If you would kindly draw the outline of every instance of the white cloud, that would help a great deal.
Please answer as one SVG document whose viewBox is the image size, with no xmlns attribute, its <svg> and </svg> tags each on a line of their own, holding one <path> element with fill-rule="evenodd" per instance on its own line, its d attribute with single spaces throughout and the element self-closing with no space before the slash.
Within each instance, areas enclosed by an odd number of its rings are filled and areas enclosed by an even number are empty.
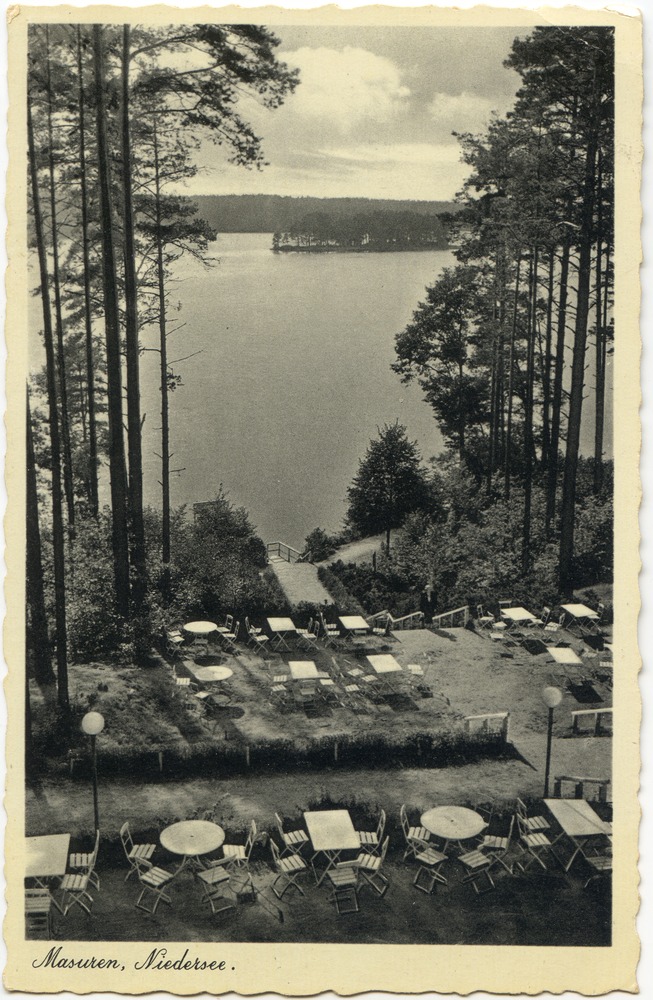
<svg viewBox="0 0 653 1000">
<path fill-rule="evenodd" d="M 380 164 L 423 164 L 437 166 L 446 163 L 458 162 L 460 158 L 460 151 L 458 146 L 454 144 L 397 143 L 384 145 L 378 144 L 360 144 L 347 147 L 332 147 L 318 150 L 317 155 L 376 166 Z"/>
<path fill-rule="evenodd" d="M 392 61 L 360 48 L 347 46 L 341 51 L 333 49 L 304 47 L 291 52 L 280 53 L 279 58 L 293 67 L 299 67 L 301 83 L 293 97 L 287 99 L 287 107 L 298 115 L 316 120 L 326 120 L 344 134 L 349 134 L 365 119 L 376 122 L 383 122 L 406 109 L 410 91 L 401 81 L 401 72 Z"/>
<path fill-rule="evenodd" d="M 454 95 L 443 93 L 436 93 L 429 107 L 430 112 L 436 124 L 444 130 L 451 131 L 481 131 L 491 118 L 492 111 L 496 111 L 500 114 L 505 114 L 503 104 L 510 105 L 512 101 L 492 99 L 469 93 L 464 92 L 458 95 Z"/>
</svg>

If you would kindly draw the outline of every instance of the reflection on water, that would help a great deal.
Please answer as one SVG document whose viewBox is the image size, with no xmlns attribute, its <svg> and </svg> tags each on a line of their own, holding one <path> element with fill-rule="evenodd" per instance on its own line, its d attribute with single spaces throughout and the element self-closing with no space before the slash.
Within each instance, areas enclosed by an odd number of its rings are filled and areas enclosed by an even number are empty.
<svg viewBox="0 0 653 1000">
<path fill-rule="evenodd" d="M 186 325 L 168 341 L 170 361 L 200 352 L 174 367 L 184 384 L 170 396 L 171 468 L 185 470 L 171 480 L 173 506 L 211 499 L 222 483 L 234 504 L 245 506 L 264 541 L 282 540 L 301 549 L 305 535 L 317 525 L 333 531 L 342 527 L 347 489 L 378 426 L 400 419 L 426 458 L 440 451 L 442 438 L 417 385 L 404 385 L 389 367 L 394 357 L 394 336 L 405 327 L 424 292 L 443 267 L 455 263 L 449 252 L 304 255 L 271 253 L 269 234 L 228 234 L 220 237 L 212 250 L 220 263 L 208 272 L 193 262 L 180 263 L 170 300 L 183 306 L 173 317 Z M 146 416 L 143 447 L 146 502 L 160 507 L 158 354 L 146 352 L 141 359 L 142 409 Z M 144 346 L 155 346 L 157 331 L 150 328 L 142 337 Z"/>
</svg>

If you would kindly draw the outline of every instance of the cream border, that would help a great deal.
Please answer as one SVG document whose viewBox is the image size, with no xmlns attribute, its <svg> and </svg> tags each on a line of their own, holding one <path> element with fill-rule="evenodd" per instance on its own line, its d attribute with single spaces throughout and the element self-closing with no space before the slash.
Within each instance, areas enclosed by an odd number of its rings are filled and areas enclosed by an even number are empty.
<svg viewBox="0 0 653 1000">
<path fill-rule="evenodd" d="M 634 991 L 639 946 L 634 930 L 637 901 L 638 750 L 634 723 L 641 717 L 636 671 L 639 660 L 636 637 L 639 607 L 637 542 L 639 423 L 638 371 L 640 347 L 637 322 L 639 295 L 639 175 L 641 159 L 641 25 L 637 16 L 571 7 L 533 10 L 480 7 L 469 10 L 446 8 L 358 8 L 344 11 L 332 6 L 310 11 L 264 7 L 252 14 L 271 26 L 287 23 L 432 24 L 469 26 L 473 24 L 610 23 L 617 27 L 617 190 L 616 311 L 622 331 L 615 356 L 615 395 L 619 408 L 619 447 L 616 451 L 616 504 L 620 514 L 615 529 L 615 591 L 618 596 L 615 672 L 618 681 L 614 699 L 616 731 L 630 736 L 614 744 L 615 851 L 614 938 L 609 949 L 420 946 L 242 945 L 193 946 L 193 955 L 228 960 L 224 977 L 193 973 L 181 984 L 165 973 L 136 974 L 131 968 L 152 946 L 108 943 L 66 945 L 65 952 L 76 957 L 119 957 L 126 971 L 95 973 L 31 969 L 31 960 L 44 957 L 43 943 L 22 941 L 21 871 L 23 827 L 22 762 L 23 703 L 24 529 L 24 379 L 27 368 L 26 342 L 17 331 L 24 330 L 26 313 L 25 156 L 24 79 L 26 28 L 29 21 L 184 21 L 201 19 L 242 20 L 242 8 L 139 8 L 136 18 L 132 7 L 9 7 L 10 59 L 9 164 L 7 209 L 10 223 L 7 328 L 7 447 L 6 476 L 10 504 L 5 522 L 7 564 L 5 650 L 10 672 L 5 686 L 9 712 L 7 747 L 7 848 L 8 914 L 4 928 L 9 957 L 5 973 L 6 988 L 40 992 L 104 990 L 130 994 L 162 989 L 181 994 L 199 992 L 248 994 L 265 991 L 306 995 L 329 988 L 343 994 L 374 990 L 409 992 L 432 991 L 466 993 L 475 990 L 528 993 L 574 991 L 590 995 L 616 989 Z M 176 945 L 167 944 L 169 954 L 176 953 Z"/>
</svg>

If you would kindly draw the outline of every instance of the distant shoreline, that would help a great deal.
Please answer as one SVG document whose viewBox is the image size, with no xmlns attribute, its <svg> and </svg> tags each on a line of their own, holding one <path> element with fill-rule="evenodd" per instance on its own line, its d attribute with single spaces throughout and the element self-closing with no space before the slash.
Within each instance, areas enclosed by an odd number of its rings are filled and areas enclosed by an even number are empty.
<svg viewBox="0 0 653 1000">
<path fill-rule="evenodd" d="M 414 245 L 400 244 L 402 245 L 382 246 L 340 247 L 336 246 L 292 246 L 270 247 L 271 251 L 275 253 L 376 253 L 401 252 L 444 251 L 449 250 L 449 246 L 431 245 Z"/>
</svg>

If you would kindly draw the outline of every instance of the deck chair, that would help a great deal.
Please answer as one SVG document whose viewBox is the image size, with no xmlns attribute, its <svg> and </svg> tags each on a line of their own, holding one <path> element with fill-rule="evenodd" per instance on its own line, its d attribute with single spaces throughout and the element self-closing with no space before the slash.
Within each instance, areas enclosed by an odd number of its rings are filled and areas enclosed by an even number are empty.
<svg viewBox="0 0 653 1000">
<path fill-rule="evenodd" d="M 293 887 L 297 889 L 301 895 L 305 895 L 303 890 L 297 882 L 297 878 L 309 871 L 308 867 L 305 861 L 295 853 L 285 858 L 281 858 L 279 848 L 271 837 L 270 844 L 274 866 L 278 874 L 272 885 L 272 890 L 280 901 L 283 897 L 286 891 Z M 276 884 L 282 880 L 286 881 L 280 893 Z"/>
<path fill-rule="evenodd" d="M 224 857 L 230 865 L 234 865 L 239 868 L 249 868 L 249 860 L 257 833 L 257 829 L 256 822 L 252 819 L 249 833 L 245 845 L 241 845 L 223 844 L 223 851 Z"/>
<path fill-rule="evenodd" d="M 274 813 L 278 831 L 284 845 L 283 854 L 287 852 L 293 854 L 298 854 L 309 840 L 308 836 L 303 830 L 289 831 L 284 831 L 282 819 L 278 813 Z"/>
<path fill-rule="evenodd" d="M 126 857 L 130 865 L 130 869 L 125 878 L 125 882 L 129 878 L 131 874 L 150 867 L 150 859 L 155 849 L 156 844 L 134 844 L 130 833 L 129 822 L 125 822 L 120 830 L 120 837 L 122 842 Z"/>
<path fill-rule="evenodd" d="M 96 889 L 100 889 L 100 881 L 95 869 L 99 847 L 100 831 L 97 829 L 95 844 L 93 852 L 89 853 L 78 853 L 69 855 L 69 867 L 74 870 L 79 869 L 81 874 L 87 875 L 90 882 Z"/>
<path fill-rule="evenodd" d="M 364 882 L 368 885 L 382 898 L 387 891 L 390 883 L 388 878 L 381 870 L 386 856 L 390 838 L 386 836 L 379 854 L 373 854 L 365 851 L 360 853 L 356 859 L 355 864 L 357 870 Z"/>
<path fill-rule="evenodd" d="M 418 850 L 422 850 L 432 845 L 430 842 L 430 833 L 422 826 L 416 827 L 410 826 L 407 816 L 407 812 L 405 804 L 400 807 L 400 819 L 407 848 L 404 854 L 403 860 L 405 861 L 408 856 L 415 857 Z"/>
<path fill-rule="evenodd" d="M 381 809 L 377 826 L 376 831 L 366 831 L 356 830 L 360 840 L 361 847 L 374 854 L 378 854 L 383 840 L 383 835 L 385 830 L 386 818 L 385 810 Z"/>
<path fill-rule="evenodd" d="M 25 890 L 25 938 L 38 936 L 44 933 L 47 939 L 51 939 L 52 925 L 51 916 L 52 898 L 48 890 L 34 888 Z"/>
<path fill-rule="evenodd" d="M 530 832 L 539 831 L 549 829 L 550 823 L 542 816 L 528 817 L 527 812 L 527 808 L 524 802 L 519 798 L 517 798 L 517 813 Z"/>
<path fill-rule="evenodd" d="M 172 899 L 163 891 L 173 878 L 173 874 L 163 869 L 154 866 L 148 861 L 148 868 L 137 868 L 137 875 L 142 888 L 141 892 L 134 906 L 152 914 L 156 913 L 159 902 L 163 901 L 172 906 Z M 142 901 L 147 894 L 153 896 L 152 905 L 148 906 Z"/>
</svg>

